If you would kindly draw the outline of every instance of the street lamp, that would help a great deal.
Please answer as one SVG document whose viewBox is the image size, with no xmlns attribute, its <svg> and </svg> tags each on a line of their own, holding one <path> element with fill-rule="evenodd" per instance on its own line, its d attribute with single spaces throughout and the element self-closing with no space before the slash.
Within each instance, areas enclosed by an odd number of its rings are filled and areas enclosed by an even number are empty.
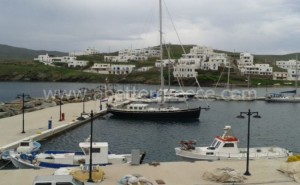
<svg viewBox="0 0 300 185">
<path fill-rule="evenodd" d="M 60 94 L 63 92 L 61 89 L 55 93 L 57 93 L 57 95 L 56 99 L 58 96 L 60 109 L 59 114 L 59 121 L 62 121 L 61 105 L 62 105 L 62 96 L 64 96 Z"/>
<path fill-rule="evenodd" d="M 250 136 L 250 118 L 253 114 L 254 116 L 252 117 L 257 118 L 261 118 L 261 116 L 257 113 L 259 112 L 251 112 L 249 108 L 248 112 L 240 112 L 240 115 L 237 116 L 237 118 L 242 118 L 242 119 L 246 117 L 242 115 L 247 115 L 248 117 L 248 126 L 247 141 L 247 155 L 246 168 L 246 172 L 243 174 L 249 176 L 251 175 L 249 171 L 249 152 Z"/>
<path fill-rule="evenodd" d="M 25 123 L 24 116 L 25 111 L 24 113 L 25 105 L 24 107 L 25 103 L 25 98 L 30 98 L 30 95 L 22 93 L 23 94 L 19 94 L 18 93 L 17 98 L 22 98 L 22 112 L 23 116 L 22 121 L 22 132 L 20 133 L 25 133 L 25 130 L 24 121 Z"/>
<path fill-rule="evenodd" d="M 84 92 L 82 99 L 83 105 L 83 112 L 81 113 L 85 114 L 85 97 L 86 93 L 85 95 L 87 88 L 83 87 L 79 89 L 81 92 Z M 82 95 L 82 94 L 81 93 L 81 95 Z"/>
<path fill-rule="evenodd" d="M 87 182 L 93 182 L 92 175 L 92 156 L 93 148 L 92 150 L 93 135 L 93 110 L 91 110 L 91 118 L 90 133 L 90 150 L 89 155 L 90 153 L 89 169 L 89 178 Z"/>
</svg>

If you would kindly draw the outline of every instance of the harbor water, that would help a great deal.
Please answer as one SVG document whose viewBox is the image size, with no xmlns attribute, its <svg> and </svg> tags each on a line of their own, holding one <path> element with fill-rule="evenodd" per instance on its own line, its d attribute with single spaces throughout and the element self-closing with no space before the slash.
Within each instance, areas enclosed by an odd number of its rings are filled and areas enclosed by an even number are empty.
<svg viewBox="0 0 300 185">
<path fill-rule="evenodd" d="M 208 101 L 210 108 L 208 111 L 202 110 L 201 115 L 199 120 L 174 120 L 170 121 L 164 120 L 129 120 L 119 119 L 109 115 L 94 120 L 94 141 L 105 141 L 109 143 L 109 149 L 113 154 L 130 153 L 132 149 L 139 149 L 146 152 L 145 162 L 156 161 L 160 162 L 165 161 L 177 161 L 182 159 L 175 155 L 174 148 L 178 146 L 181 140 L 196 140 L 198 146 L 205 146 L 210 145 L 214 137 L 223 133 L 224 126 L 228 125 L 232 126 L 233 132 L 240 140 L 240 147 L 246 147 L 247 135 L 247 127 L 248 119 L 239 119 L 235 117 L 241 112 L 254 111 L 259 113 L 262 118 L 258 119 L 251 117 L 250 122 L 250 146 L 254 147 L 265 146 L 278 146 L 286 148 L 294 152 L 299 152 L 300 145 L 298 141 L 300 130 L 299 124 L 300 116 L 299 112 L 300 108 L 300 103 L 270 103 L 263 101 Z M 82 87 L 95 88 L 100 84 L 72 83 L 39 83 L 1 82 L 0 101 L 7 102 L 12 100 L 19 94 L 24 92 L 29 94 L 34 97 L 43 97 L 44 90 L 67 89 L 78 89 Z M 42 144 L 42 150 L 80 150 L 78 144 L 86 139 L 90 134 L 90 122 L 72 130 L 67 131 L 61 135 L 41 142 Z M 190 100 L 188 105 L 206 107 L 206 102 L 197 100 Z M 156 89 L 160 86 L 150 86 L 138 84 L 138 88 Z M 258 96 L 264 96 L 266 88 L 257 88 Z M 124 88 L 124 85 L 118 84 L 116 88 Z M 268 89 L 268 91 L 276 91 L 281 89 Z"/>
</svg>

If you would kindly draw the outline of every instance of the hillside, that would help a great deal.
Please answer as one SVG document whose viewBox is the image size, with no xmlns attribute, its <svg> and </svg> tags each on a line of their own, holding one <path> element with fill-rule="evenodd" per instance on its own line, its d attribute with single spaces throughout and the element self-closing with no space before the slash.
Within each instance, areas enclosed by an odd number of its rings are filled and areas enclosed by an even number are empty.
<svg viewBox="0 0 300 185">
<path fill-rule="evenodd" d="M 49 55 L 60 56 L 68 55 L 67 53 L 55 51 L 37 50 L 33 50 L 24 48 L 16 47 L 0 44 L 0 61 L 6 60 L 4 61 L 10 61 L 12 60 L 17 61 L 26 59 L 27 60 L 31 60 L 39 55 L 45 54 L 48 53 Z"/>
</svg>

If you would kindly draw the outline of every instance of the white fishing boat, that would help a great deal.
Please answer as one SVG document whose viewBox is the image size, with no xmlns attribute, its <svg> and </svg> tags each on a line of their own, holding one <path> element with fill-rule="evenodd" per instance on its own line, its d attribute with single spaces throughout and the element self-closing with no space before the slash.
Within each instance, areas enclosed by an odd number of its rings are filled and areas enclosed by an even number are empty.
<svg viewBox="0 0 300 185">
<path fill-rule="evenodd" d="M 33 152 L 38 152 L 39 148 L 40 150 L 41 144 L 39 142 L 31 140 L 32 139 L 26 139 L 28 140 L 23 140 L 20 142 L 18 147 L 14 150 L 6 150 L 1 153 L 1 158 L 4 160 L 10 160 L 10 154 L 13 153 L 17 153 L 21 154 L 22 153 L 29 154 Z"/>
<path fill-rule="evenodd" d="M 176 147 L 175 149 L 176 155 L 185 158 L 196 160 L 215 160 L 234 159 L 239 160 L 247 158 L 247 148 L 239 148 L 238 145 L 239 139 L 235 137 L 232 133 L 231 126 L 225 126 L 223 135 L 215 137 L 215 138 L 210 146 L 202 147 L 196 147 L 196 141 L 180 141 L 181 147 Z M 279 158 L 286 157 L 292 155 L 292 153 L 286 149 L 278 147 L 259 147 L 255 148 L 249 148 L 249 159 L 266 158 Z"/>
<path fill-rule="evenodd" d="M 36 155 L 26 154 L 12 153 L 10 156 L 11 160 L 15 167 L 20 168 L 31 168 L 35 169 L 44 168 L 53 168 L 68 167 L 79 166 L 82 164 L 89 164 L 90 154 L 90 142 L 87 141 L 79 143 L 79 146 L 83 152 L 54 151 L 48 151 Z M 132 158 L 132 154 L 110 154 L 108 150 L 108 142 L 92 142 L 92 157 L 93 165 L 104 165 L 119 164 L 130 163 Z"/>
</svg>

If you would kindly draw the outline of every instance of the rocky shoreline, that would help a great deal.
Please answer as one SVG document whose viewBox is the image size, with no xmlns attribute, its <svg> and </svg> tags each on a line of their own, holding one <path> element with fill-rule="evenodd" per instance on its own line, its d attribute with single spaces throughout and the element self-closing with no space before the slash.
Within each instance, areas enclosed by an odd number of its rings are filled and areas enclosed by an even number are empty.
<svg viewBox="0 0 300 185">
<path fill-rule="evenodd" d="M 102 95 L 105 94 L 101 91 L 97 91 L 93 89 L 91 90 L 87 90 L 85 94 L 81 96 L 76 97 L 74 96 L 68 96 L 64 94 L 60 96 L 59 95 L 48 97 L 50 98 L 29 98 L 25 99 L 24 104 L 24 112 L 30 112 L 56 106 L 59 106 L 61 101 L 61 104 L 76 103 L 85 101 L 97 98 L 103 98 Z M 22 98 L 18 98 L 9 102 L 0 102 L 0 119 L 3 118 L 17 115 L 23 113 L 23 102 Z"/>
</svg>

